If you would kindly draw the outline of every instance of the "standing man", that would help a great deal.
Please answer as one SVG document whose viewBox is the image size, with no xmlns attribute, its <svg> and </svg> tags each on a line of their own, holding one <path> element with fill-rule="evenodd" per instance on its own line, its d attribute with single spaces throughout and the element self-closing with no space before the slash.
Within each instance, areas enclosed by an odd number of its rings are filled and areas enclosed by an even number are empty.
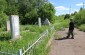
<svg viewBox="0 0 85 55">
<path fill-rule="evenodd" d="M 71 37 L 72 35 L 71 39 L 74 39 L 74 34 L 73 33 L 74 27 L 74 23 L 72 17 L 70 20 L 69 26 L 69 30 L 67 38 L 69 38 L 71 34 Z"/>
</svg>

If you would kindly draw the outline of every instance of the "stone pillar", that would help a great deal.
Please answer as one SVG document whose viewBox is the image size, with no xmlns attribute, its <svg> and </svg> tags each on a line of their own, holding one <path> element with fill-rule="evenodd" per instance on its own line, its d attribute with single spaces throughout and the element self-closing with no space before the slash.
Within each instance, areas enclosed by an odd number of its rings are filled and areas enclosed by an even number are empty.
<svg viewBox="0 0 85 55">
<path fill-rule="evenodd" d="M 20 34 L 19 27 L 19 16 L 17 15 L 11 15 L 10 18 L 10 24 L 12 36 L 12 39 L 15 39 L 20 38 Z"/>
<path fill-rule="evenodd" d="M 38 20 L 38 24 L 40 28 L 41 26 L 41 18 L 39 16 Z"/>
<path fill-rule="evenodd" d="M 50 27 L 50 22 L 46 17 L 46 20 L 44 22 L 45 25 L 49 25 Z"/>
<path fill-rule="evenodd" d="M 9 32 L 10 30 L 10 21 L 7 21 L 6 31 Z"/>
</svg>

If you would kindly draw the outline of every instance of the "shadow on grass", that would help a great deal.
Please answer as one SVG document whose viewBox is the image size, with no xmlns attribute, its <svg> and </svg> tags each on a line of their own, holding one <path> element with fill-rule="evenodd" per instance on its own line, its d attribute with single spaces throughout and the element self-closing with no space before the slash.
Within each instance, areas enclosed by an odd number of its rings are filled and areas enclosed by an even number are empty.
<svg viewBox="0 0 85 55">
<path fill-rule="evenodd" d="M 0 37 L 0 41 L 6 41 L 11 39 L 11 37 Z"/>
</svg>

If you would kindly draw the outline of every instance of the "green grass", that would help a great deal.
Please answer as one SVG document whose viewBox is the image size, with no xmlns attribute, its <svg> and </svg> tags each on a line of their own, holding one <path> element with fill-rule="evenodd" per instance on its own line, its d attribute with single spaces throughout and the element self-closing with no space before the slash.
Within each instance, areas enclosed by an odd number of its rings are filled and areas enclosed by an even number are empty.
<svg viewBox="0 0 85 55">
<path fill-rule="evenodd" d="M 60 18 L 57 18 L 55 23 L 54 26 L 55 24 L 55 29 L 58 30 L 66 30 L 64 29 L 69 27 L 69 21 L 70 23 L 69 19 L 65 19 L 64 21 L 63 17 L 58 17 Z"/>
<path fill-rule="evenodd" d="M 2 32 L 6 31 L 6 27 L 2 27 L 1 29 L 0 27 L 0 32 Z"/>
<path fill-rule="evenodd" d="M 82 31 L 84 31 L 85 33 L 85 24 L 83 24 L 79 26 L 79 30 Z"/>
<path fill-rule="evenodd" d="M 49 27 L 45 25 L 44 25 L 40 28 L 36 25 L 21 25 L 20 31 L 30 30 L 28 31 L 33 32 L 37 32 L 41 33 L 48 28 L 49 29 L 51 27 Z"/>
<path fill-rule="evenodd" d="M 26 26 L 22 25 L 20 27 L 20 34 L 22 38 L 20 39 L 15 41 L 11 40 L 11 36 L 9 31 L 9 33 L 5 32 L 0 33 L 0 38 L 4 37 L 3 38 L 3 39 L 4 40 L 0 39 L 0 51 L 12 53 L 17 53 L 19 49 L 23 48 L 24 46 L 26 50 L 27 46 L 28 48 L 28 43 L 32 44 L 34 42 L 40 37 L 39 34 L 40 34 L 46 30 L 47 29 L 50 29 L 50 26 L 44 26 L 44 25 L 40 28 L 36 25 L 24 25 Z M 50 38 L 46 38 L 38 47 L 40 47 L 36 50 L 38 51 L 38 55 L 43 53 L 44 48 L 47 43 L 49 39 Z M 51 30 L 49 30 L 49 31 L 50 31 Z M 8 51 L 8 49 L 9 49 L 9 50 Z"/>
<path fill-rule="evenodd" d="M 20 39 L 15 41 L 11 40 L 11 37 L 10 32 L 8 33 L 4 31 L 5 28 L 1 30 L 0 37 L 1 38 L 3 39 L 0 39 L 0 51 L 4 51 L 2 52 L 6 51 L 4 52 L 17 53 L 18 51 L 18 50 L 24 47 L 25 47 L 25 50 L 28 46 L 28 43 L 32 44 L 34 42 L 39 38 L 39 34 L 40 34 L 46 30 L 47 29 L 49 29 L 50 32 L 50 27 L 52 26 L 47 26 L 43 25 L 40 29 L 37 25 L 20 25 L 20 34 L 22 38 Z M 47 54 L 48 51 L 46 51 L 50 48 L 46 49 L 45 50 L 46 44 L 47 44 L 49 39 L 50 39 L 51 33 L 49 33 L 49 37 L 45 38 L 45 40 L 37 46 L 36 51 L 37 53 L 34 55 L 41 55 Z M 53 25 L 55 25 L 55 29 L 58 30 L 64 30 L 64 28 L 68 27 L 69 20 L 68 19 L 66 20 L 61 19 L 57 19 L 55 24 Z M 60 38 L 58 36 L 55 38 Z M 56 35 L 55 34 L 55 36 L 56 36 Z M 8 51 L 8 49 L 9 49 L 9 50 Z M 43 54 L 43 53 L 44 53 L 45 54 Z"/>
<path fill-rule="evenodd" d="M 39 46 L 37 46 L 36 53 L 34 54 L 39 55 L 47 55 L 49 51 L 49 45 L 46 49 L 46 45 L 47 45 L 49 40 L 52 35 L 52 33 L 49 33 L 48 37 L 45 37 L 44 41 L 39 44 Z M 53 30 L 53 32 L 54 32 L 54 31 Z"/>
</svg>

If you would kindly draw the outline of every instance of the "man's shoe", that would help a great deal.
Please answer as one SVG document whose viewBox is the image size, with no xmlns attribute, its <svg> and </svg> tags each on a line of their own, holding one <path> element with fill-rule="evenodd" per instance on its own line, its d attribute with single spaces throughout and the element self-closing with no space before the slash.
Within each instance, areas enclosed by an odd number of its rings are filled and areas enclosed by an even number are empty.
<svg viewBox="0 0 85 55">
<path fill-rule="evenodd" d="M 74 37 L 70 38 L 73 39 L 74 39 Z"/>
<path fill-rule="evenodd" d="M 68 36 L 66 36 L 66 39 L 70 37 Z"/>
</svg>

